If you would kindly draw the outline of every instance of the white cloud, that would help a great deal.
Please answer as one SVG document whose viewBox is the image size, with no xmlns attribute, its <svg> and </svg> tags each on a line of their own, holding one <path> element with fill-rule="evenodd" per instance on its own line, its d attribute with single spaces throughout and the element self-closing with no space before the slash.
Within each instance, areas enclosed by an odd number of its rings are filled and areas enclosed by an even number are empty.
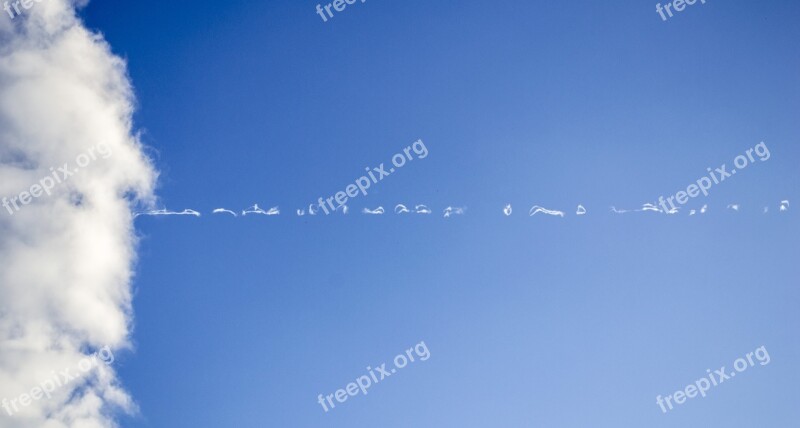
<svg viewBox="0 0 800 428">
<path fill-rule="evenodd" d="M 113 349 L 127 348 L 132 319 L 130 283 L 136 254 L 131 203 L 152 207 L 156 174 L 132 129 L 133 96 L 124 61 L 113 55 L 101 35 L 89 32 L 75 16 L 75 3 L 64 0 L 48 0 L 37 4 L 16 20 L 0 18 L 0 197 L 16 197 L 56 169 L 98 143 L 105 143 L 114 155 L 93 162 L 74 176 L 12 215 L 0 210 L 0 334 L 0 398 L 14 399 L 32 390 L 55 371 L 74 366 L 85 354 L 108 344 Z M 132 400 L 121 387 L 112 366 L 55 391 L 52 397 L 35 401 L 12 416 L 0 407 L 0 427 L 114 427 L 113 410 L 135 410 Z"/>
</svg>

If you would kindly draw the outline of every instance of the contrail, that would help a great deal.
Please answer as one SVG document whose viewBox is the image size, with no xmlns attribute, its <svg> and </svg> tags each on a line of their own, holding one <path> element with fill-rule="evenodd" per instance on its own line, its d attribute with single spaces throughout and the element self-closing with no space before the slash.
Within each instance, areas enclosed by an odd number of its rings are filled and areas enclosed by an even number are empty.
<svg viewBox="0 0 800 428">
<path fill-rule="evenodd" d="M 217 208 L 213 210 L 212 214 L 219 214 L 226 213 L 231 215 L 235 217 L 237 217 L 237 215 L 234 211 L 223 208 Z"/>
<path fill-rule="evenodd" d="M 380 206 L 373 210 L 366 208 L 363 209 L 362 213 L 365 214 L 376 215 L 380 215 L 384 214 L 385 210 L 382 206 Z"/>
<path fill-rule="evenodd" d="M 466 209 L 465 207 L 456 207 L 448 206 L 444 211 L 443 216 L 444 218 L 448 218 L 452 215 L 462 215 L 465 213 Z"/>
<path fill-rule="evenodd" d="M 242 211 L 242 216 L 246 216 L 248 214 L 257 214 L 269 216 L 278 215 L 281 213 L 279 207 L 273 207 L 266 211 L 260 208 L 257 203 L 252 206 Z"/>
<path fill-rule="evenodd" d="M 555 210 L 551 210 L 538 206 L 533 206 L 529 211 L 529 216 L 533 216 L 541 213 L 553 216 L 558 216 L 563 218 L 566 214 L 562 211 Z"/>
<path fill-rule="evenodd" d="M 611 212 L 618 214 L 623 214 L 633 212 L 652 212 L 670 215 L 679 214 L 681 208 L 675 207 L 666 211 L 651 203 L 644 203 L 642 207 L 635 210 L 619 209 L 612 205 Z M 182 211 L 171 211 L 164 209 L 159 209 L 136 213 L 134 217 L 143 216 L 201 216 L 201 212 L 191 209 L 186 209 Z M 404 204 L 397 204 L 394 209 L 395 215 L 411 214 L 431 214 L 432 210 L 425 205 L 416 205 L 413 211 Z M 281 215 L 279 207 L 273 207 L 266 211 L 256 204 L 240 212 L 244 216 L 251 214 L 271 216 Z M 560 217 L 566 217 L 565 211 L 547 209 L 535 204 L 529 211 L 529 216 L 535 216 L 539 214 L 543 214 Z M 449 206 L 443 210 L 443 217 L 448 218 L 454 215 L 465 215 L 466 207 L 455 207 Z M 367 215 L 381 215 L 387 213 L 382 205 L 374 209 L 363 208 L 361 213 Z M 296 216 L 314 215 L 318 212 L 311 204 L 307 213 L 306 209 L 296 209 Z M 694 216 L 698 214 L 706 214 L 709 208 L 706 203 L 699 209 L 692 209 L 688 210 L 688 216 Z M 228 214 L 238 218 L 237 212 L 224 208 L 217 208 L 212 210 L 212 214 Z M 576 217 L 588 215 L 588 210 L 580 203 L 575 212 Z M 789 210 L 789 200 L 781 200 L 779 208 L 779 212 L 785 212 Z M 505 216 L 509 216 L 513 213 L 511 203 L 503 207 L 502 211 Z M 346 215 L 349 210 L 348 205 L 342 205 L 335 210 Z M 729 204 L 726 208 L 735 211 L 740 211 L 740 204 Z M 764 207 L 763 213 L 768 213 L 768 207 Z"/>
<path fill-rule="evenodd" d="M 143 212 L 136 213 L 133 218 L 140 216 L 183 216 L 185 215 L 199 217 L 202 215 L 199 212 L 191 209 L 186 209 L 180 212 L 174 211 L 170 211 L 166 209 L 160 209 L 156 210 L 151 210 Z"/>
</svg>

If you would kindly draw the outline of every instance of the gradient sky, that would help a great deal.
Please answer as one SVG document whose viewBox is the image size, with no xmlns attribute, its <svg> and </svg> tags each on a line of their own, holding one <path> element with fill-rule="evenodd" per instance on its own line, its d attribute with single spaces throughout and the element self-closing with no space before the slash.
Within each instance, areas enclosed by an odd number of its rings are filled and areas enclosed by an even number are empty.
<svg viewBox="0 0 800 428">
<path fill-rule="evenodd" d="M 203 217 L 140 217 L 136 223 L 141 239 L 135 286 L 135 352 L 118 356 L 115 364 L 142 413 L 122 420 L 123 427 L 546 427 L 601 427 L 788 426 L 800 417 L 797 399 L 798 326 L 797 206 L 779 215 L 780 200 L 799 204 L 800 3 L 790 0 L 764 2 L 707 0 L 663 23 L 651 1 L 499 2 L 368 1 L 350 6 L 326 23 L 316 14 L 314 1 L 92 1 L 81 13 L 89 27 L 103 33 L 116 53 L 126 58 L 140 107 L 135 120 L 161 173 L 159 195 L 164 208 L 201 210 Z M 763 140 L 772 154 L 689 203 L 687 208 L 711 207 L 705 216 L 609 213 L 610 206 L 632 209 L 679 191 Z M 351 202 L 349 216 L 296 217 L 294 210 L 333 194 L 421 137 L 430 151 Z M 325 414 L 316 395 L 331 393 L 422 340 L 432 355 Z M 755 367 L 664 415 L 654 397 L 670 394 L 763 345 L 772 363 Z M 435 216 L 363 216 L 357 210 L 427 203 Z M 254 204 L 282 207 L 282 216 L 237 218 L 209 214 L 215 208 L 243 209 Z M 532 204 L 567 211 L 566 218 L 526 216 Z M 445 219 L 440 214 L 447 205 L 467 207 L 466 215 Z M 579 202 L 589 210 L 585 217 L 573 215 Z M 509 202 L 516 211 L 508 218 L 500 210 Z M 741 212 L 724 210 L 729 203 L 740 203 Z"/>
</svg>

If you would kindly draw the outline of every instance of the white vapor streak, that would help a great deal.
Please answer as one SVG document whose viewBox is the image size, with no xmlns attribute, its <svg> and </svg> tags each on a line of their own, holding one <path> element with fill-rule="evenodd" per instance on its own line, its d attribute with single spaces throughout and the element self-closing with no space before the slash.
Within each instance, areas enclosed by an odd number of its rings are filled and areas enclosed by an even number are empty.
<svg viewBox="0 0 800 428">
<path fill-rule="evenodd" d="M 609 211 L 616 214 L 623 214 L 631 212 L 653 212 L 671 215 L 679 214 L 681 207 L 674 207 L 664 210 L 651 203 L 645 203 L 641 208 L 633 210 L 623 209 L 618 209 L 613 205 Z M 192 209 L 186 209 L 179 212 L 158 209 L 136 213 L 134 217 L 143 215 L 154 216 L 193 216 L 200 217 L 201 213 Z M 403 204 L 397 204 L 394 209 L 395 214 L 415 213 L 420 214 L 432 214 L 431 210 L 426 205 L 416 205 L 413 211 Z M 270 216 L 281 214 L 278 206 L 265 210 L 256 204 L 254 206 L 242 211 L 242 215 L 257 214 Z M 530 216 L 541 214 L 564 217 L 566 212 L 548 209 L 535 205 L 529 211 Z M 448 206 L 444 211 L 444 217 L 447 218 L 453 215 L 464 215 L 467 207 L 456 207 Z M 307 211 L 301 208 L 296 210 L 297 216 L 316 215 L 318 211 L 312 203 Z M 380 206 L 375 209 L 363 208 L 362 214 L 380 215 L 385 213 L 385 209 Z M 707 213 L 709 208 L 706 203 L 699 209 L 688 209 L 688 216 Z M 211 214 L 229 214 L 237 218 L 237 213 L 231 210 L 223 208 L 215 208 Z M 779 207 L 780 212 L 789 211 L 789 200 L 782 200 Z M 582 216 L 587 214 L 586 208 L 579 204 L 576 210 L 576 216 Z M 348 205 L 342 205 L 333 210 L 346 215 L 349 211 Z M 512 212 L 512 204 L 508 204 L 502 209 L 504 216 L 510 216 Z M 735 211 L 739 211 L 741 207 L 739 204 L 729 204 L 726 208 Z M 769 207 L 763 207 L 763 213 L 768 213 Z"/>
<path fill-rule="evenodd" d="M 680 210 L 680 207 L 675 207 L 671 208 L 666 211 L 660 209 L 657 205 L 650 203 L 644 203 L 641 208 L 633 210 L 633 212 L 654 212 L 667 214 L 672 215 L 678 214 Z M 632 211 L 625 209 L 618 209 L 612 205 L 611 211 L 616 214 L 624 214 Z M 693 215 L 691 211 L 689 215 Z"/>
<path fill-rule="evenodd" d="M 380 215 L 384 214 L 385 210 L 382 206 L 379 206 L 379 207 L 373 210 L 367 209 L 369 208 L 364 208 L 362 212 L 363 214 L 376 215 Z"/>
<path fill-rule="evenodd" d="M 466 208 L 462 207 L 454 207 L 448 206 L 444 211 L 443 216 L 444 218 L 448 218 L 452 215 L 463 215 L 465 212 Z"/>
<path fill-rule="evenodd" d="M 218 214 L 225 213 L 235 216 L 233 217 L 237 217 L 237 215 L 234 211 L 223 208 L 217 208 L 213 210 L 212 214 Z"/>
<path fill-rule="evenodd" d="M 278 215 L 281 213 L 278 207 L 273 207 L 266 211 L 260 208 L 257 203 L 253 205 L 253 206 L 247 209 L 242 211 L 242 216 L 246 216 L 248 214 L 257 214 L 269 216 Z"/>
<path fill-rule="evenodd" d="M 551 210 L 538 206 L 533 206 L 529 211 L 529 216 L 533 216 L 541 213 L 553 216 L 558 216 L 563 218 L 565 214 L 563 211 Z"/>
<path fill-rule="evenodd" d="M 645 203 L 642 207 L 641 209 L 635 210 L 639 212 L 645 211 L 644 212 L 650 211 L 653 212 L 664 212 L 655 205 L 650 203 Z M 673 210 L 677 210 L 677 208 L 673 208 L 670 212 L 671 214 Z"/>
<path fill-rule="evenodd" d="M 12 22 L 4 13 L 0 23 L 0 199 L 16 197 L 52 173 L 49 169 L 71 161 L 97 144 L 105 144 L 114 155 L 98 160 L 11 215 L 0 210 L 0 259 L 4 265 L 0 273 L 0 399 L 17 399 L 18 411 L 11 414 L 0 408 L 0 427 L 28 428 L 115 427 L 114 416 L 119 410 L 135 412 L 135 403 L 121 387 L 113 366 L 104 367 L 23 406 L 18 398 L 52 376 L 52 372 L 75 366 L 84 356 L 108 344 L 112 350 L 130 348 L 129 337 L 132 322 L 131 285 L 136 242 L 132 210 L 141 204 L 147 210 L 155 203 L 153 192 L 157 174 L 143 152 L 132 124 L 134 100 L 124 61 L 113 54 L 101 35 L 88 31 L 76 17 L 75 4 L 67 0 L 40 1 Z"/>
<path fill-rule="evenodd" d="M 415 212 L 418 214 L 432 214 L 432 210 L 430 209 L 425 205 L 420 204 L 415 206 Z"/>
<path fill-rule="evenodd" d="M 143 216 L 186 216 L 184 215 L 199 217 L 202 215 L 199 212 L 191 209 L 185 209 L 182 211 L 170 211 L 166 209 L 159 209 L 157 210 L 151 210 L 134 214 L 134 217 Z"/>
</svg>

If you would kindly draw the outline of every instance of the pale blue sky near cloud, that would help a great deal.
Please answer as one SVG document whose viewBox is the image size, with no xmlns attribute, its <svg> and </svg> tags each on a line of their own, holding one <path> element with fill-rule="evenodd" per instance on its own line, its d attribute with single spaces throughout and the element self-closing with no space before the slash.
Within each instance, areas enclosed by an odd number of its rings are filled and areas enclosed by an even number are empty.
<svg viewBox="0 0 800 428">
<path fill-rule="evenodd" d="M 135 353 L 117 354 L 116 368 L 141 409 L 141 416 L 121 420 L 124 427 L 264 427 L 551 426 L 570 427 L 787 426 L 797 420 L 798 313 L 797 217 L 800 113 L 800 3 L 708 0 L 662 22 L 652 2 L 442 2 L 366 0 L 323 23 L 311 1 L 142 2 L 92 2 L 81 12 L 88 26 L 104 33 L 116 53 L 126 58 L 139 103 L 135 121 L 160 171 L 160 202 L 170 209 L 196 208 L 203 217 L 139 217 L 135 223 L 142 238 L 135 282 Z M 296 217 L 295 210 L 334 193 L 418 139 L 424 139 L 430 156 L 410 163 L 352 202 L 348 216 Z M 675 216 L 647 213 L 611 214 L 610 207 L 633 209 L 678 191 L 762 141 L 770 148 L 771 159 L 750 165 Z M 316 401 L 423 339 L 432 356 L 325 413 Z M 772 363 L 755 367 L 664 415 L 656 403 L 656 395 L 669 395 L 764 344 Z M 361 216 L 361 207 L 426 204 L 435 211 L 431 216 Z M 210 215 L 214 208 L 244 209 L 253 205 L 282 207 L 276 217 Z M 526 215 L 532 205 L 567 211 L 565 219 Z M 467 206 L 466 215 L 443 219 L 440 212 L 448 206 Z M 688 217 L 688 208 L 711 207 L 706 215 Z M 796 205 L 782 215 L 776 209 L 783 198 Z M 574 216 L 578 203 L 588 208 L 586 216 Z M 512 217 L 501 214 L 507 202 L 515 207 Z M 724 208 L 731 202 L 743 206 L 738 214 Z"/>
</svg>

